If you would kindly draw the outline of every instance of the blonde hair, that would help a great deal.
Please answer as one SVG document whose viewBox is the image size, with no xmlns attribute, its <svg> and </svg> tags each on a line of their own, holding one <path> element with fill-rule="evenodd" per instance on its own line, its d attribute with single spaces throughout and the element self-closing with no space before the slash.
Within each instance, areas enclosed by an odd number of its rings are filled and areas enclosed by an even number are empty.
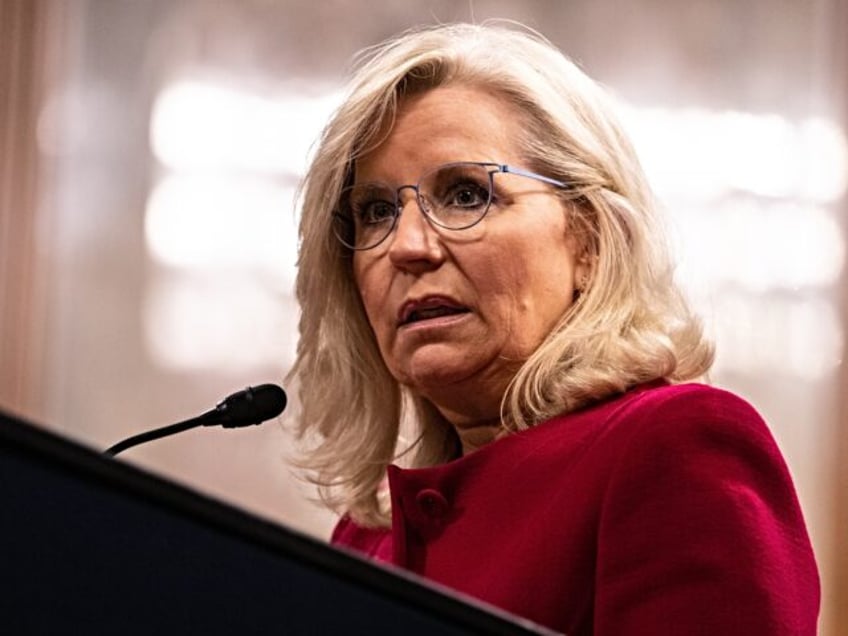
<svg viewBox="0 0 848 636">
<path fill-rule="evenodd" d="M 673 281 L 673 271 L 655 213 L 655 204 L 634 151 L 612 113 L 609 96 L 542 36 L 513 26 L 457 24 L 412 30 L 365 52 L 343 103 L 326 127 L 302 188 L 301 243 L 296 293 L 302 311 L 297 359 L 288 378 L 297 382 L 300 407 L 298 433 L 312 442 L 301 463 L 318 485 L 325 504 L 365 525 L 387 525 L 391 516 L 379 494 L 386 466 L 397 458 L 401 420 L 410 421 L 417 430 L 411 465 L 427 467 L 456 457 L 456 434 L 431 403 L 400 387 L 385 367 L 352 277 L 351 254 L 332 234 L 332 214 L 355 159 L 381 143 L 403 97 L 446 85 L 476 86 L 511 103 L 525 120 L 523 145 L 528 168 L 572 184 L 569 221 L 591 265 L 591 278 L 554 330 L 523 364 L 506 390 L 501 407 L 505 429 L 520 430 L 655 378 L 678 382 L 704 375 L 712 363 L 713 350 Z"/>
</svg>

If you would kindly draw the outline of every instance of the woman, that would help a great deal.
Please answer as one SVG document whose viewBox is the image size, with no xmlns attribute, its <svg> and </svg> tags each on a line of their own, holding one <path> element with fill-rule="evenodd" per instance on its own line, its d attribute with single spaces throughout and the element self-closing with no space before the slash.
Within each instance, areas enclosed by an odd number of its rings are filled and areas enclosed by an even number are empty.
<svg viewBox="0 0 848 636">
<path fill-rule="evenodd" d="M 332 540 L 568 634 L 814 634 L 820 593 L 813 555 L 787 468 L 758 413 L 736 396 L 692 381 L 707 373 L 713 352 L 674 284 L 645 178 L 603 92 L 559 52 L 538 36 L 495 26 L 451 25 L 410 32 L 373 50 L 353 79 L 348 96 L 327 127 L 304 185 L 298 296 L 302 310 L 298 358 L 292 373 L 300 383 L 301 433 L 316 441 L 307 461 L 328 505 L 343 514 Z"/>
</svg>

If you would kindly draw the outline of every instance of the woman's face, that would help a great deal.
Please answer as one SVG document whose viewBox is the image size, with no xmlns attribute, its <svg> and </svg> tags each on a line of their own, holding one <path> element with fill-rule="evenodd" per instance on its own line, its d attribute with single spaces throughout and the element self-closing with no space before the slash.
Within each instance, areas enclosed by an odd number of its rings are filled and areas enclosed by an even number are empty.
<svg viewBox="0 0 848 636">
<path fill-rule="evenodd" d="M 412 189 L 401 191 L 402 213 L 391 235 L 374 249 L 354 252 L 353 265 L 355 280 L 381 353 L 390 372 L 401 383 L 433 402 L 446 418 L 456 425 L 497 419 L 504 389 L 522 362 L 538 347 L 572 302 L 575 280 L 583 267 L 566 222 L 566 205 L 550 186 L 533 179 L 509 174 L 496 174 L 495 198 L 485 218 L 476 226 L 463 230 L 447 230 L 431 224 L 418 208 Z M 405 100 L 389 135 L 382 144 L 355 163 L 356 183 L 378 181 L 397 187 L 417 183 L 422 174 L 442 164 L 460 161 L 484 161 L 529 168 L 520 153 L 521 120 L 511 104 L 478 89 L 445 86 Z"/>
</svg>

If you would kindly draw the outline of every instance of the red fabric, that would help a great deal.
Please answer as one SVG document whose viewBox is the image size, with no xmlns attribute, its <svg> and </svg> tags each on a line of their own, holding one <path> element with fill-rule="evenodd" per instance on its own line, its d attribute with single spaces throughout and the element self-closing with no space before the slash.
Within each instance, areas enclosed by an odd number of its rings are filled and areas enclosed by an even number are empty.
<svg viewBox="0 0 848 636">
<path fill-rule="evenodd" d="M 582 411 L 550 420 L 532 429 L 500 439 L 470 455 L 438 467 L 410 470 L 388 467 L 394 517 L 391 530 L 370 530 L 342 518 L 332 541 L 402 567 L 571 636 L 594 634 L 779 635 L 815 634 L 820 592 L 814 557 L 788 470 L 765 424 L 749 404 L 729 393 L 702 385 L 646 386 Z"/>
</svg>

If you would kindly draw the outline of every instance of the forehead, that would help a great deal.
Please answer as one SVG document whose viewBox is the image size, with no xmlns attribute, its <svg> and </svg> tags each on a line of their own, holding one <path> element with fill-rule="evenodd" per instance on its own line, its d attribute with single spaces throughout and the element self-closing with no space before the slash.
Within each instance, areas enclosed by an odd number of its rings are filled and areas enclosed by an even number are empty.
<svg viewBox="0 0 848 636">
<path fill-rule="evenodd" d="M 399 182 L 414 181 L 423 172 L 441 164 L 462 161 L 481 161 L 503 163 L 520 162 L 521 116 L 516 106 L 503 97 L 482 89 L 469 87 L 449 86 L 434 89 L 402 99 L 393 121 L 384 125 L 380 135 L 381 143 L 355 162 L 356 181 L 386 180 Z"/>
</svg>

